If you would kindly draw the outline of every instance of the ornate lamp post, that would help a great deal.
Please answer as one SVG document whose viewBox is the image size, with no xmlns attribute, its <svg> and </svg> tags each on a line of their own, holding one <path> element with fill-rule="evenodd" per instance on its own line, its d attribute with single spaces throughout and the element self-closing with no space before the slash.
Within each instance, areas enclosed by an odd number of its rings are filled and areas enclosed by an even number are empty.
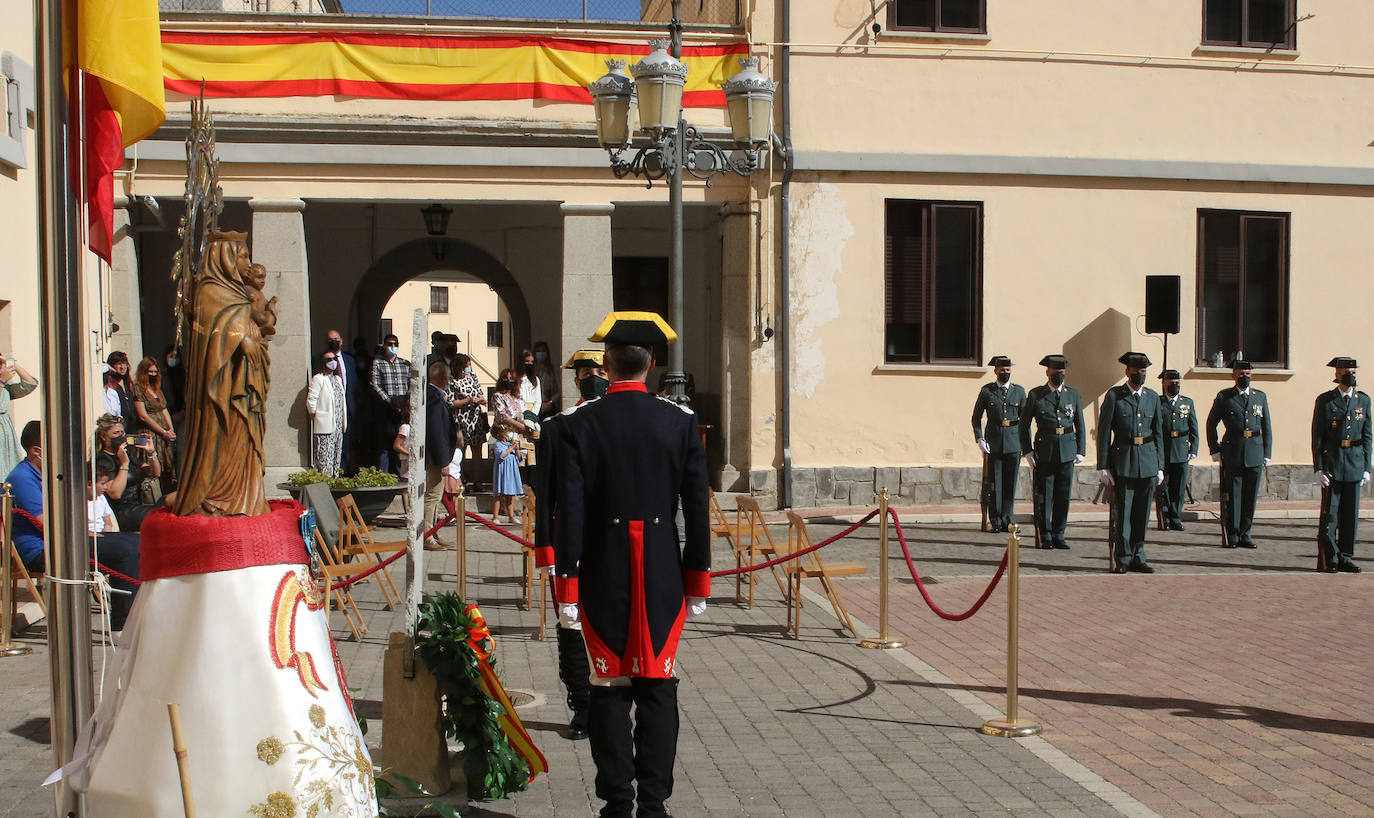
<svg viewBox="0 0 1374 818">
<path fill-rule="evenodd" d="M 679 14 L 681 0 L 673 0 L 669 41 L 651 40 L 652 53 L 629 68 L 634 80 L 624 73 L 624 61 L 607 61 L 609 72 L 588 87 L 593 97 L 599 143 L 609 152 L 611 169 L 617 178 L 632 176 L 644 179 L 650 188 L 655 180 L 668 178 L 670 208 L 670 323 L 680 334 L 683 329 L 683 233 L 682 188 L 683 170 L 710 185 L 716 174 L 731 173 L 746 177 L 762 166 L 762 158 L 771 137 L 770 116 L 776 84 L 757 70 L 758 58 L 741 58 L 742 70 L 723 83 L 733 142 L 722 146 L 705 139 L 682 118 L 682 100 L 688 69 L 680 60 L 682 26 Z M 686 375 L 683 370 L 683 344 L 669 346 L 669 371 L 665 378 L 670 398 L 685 404 Z M 635 145 L 634 108 L 638 108 L 639 128 L 647 133 L 647 142 Z M 633 155 L 625 159 L 626 150 L 635 148 Z"/>
</svg>

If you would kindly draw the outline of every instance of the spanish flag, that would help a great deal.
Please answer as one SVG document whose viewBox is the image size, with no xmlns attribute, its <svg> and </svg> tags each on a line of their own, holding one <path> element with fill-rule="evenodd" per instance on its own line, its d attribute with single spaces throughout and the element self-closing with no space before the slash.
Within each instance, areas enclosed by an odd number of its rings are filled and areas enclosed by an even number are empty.
<svg viewBox="0 0 1374 818">
<path fill-rule="evenodd" d="M 122 165 L 124 148 L 150 135 L 164 122 L 166 109 L 157 0 L 63 0 L 64 45 L 64 72 L 70 100 L 78 99 L 76 78 L 81 71 L 84 112 L 77 111 L 73 121 L 84 113 L 84 145 L 73 144 L 72 158 L 85 155 L 85 180 L 72 179 L 87 205 L 90 249 L 106 261 L 110 261 L 113 229 L 113 172 Z"/>
</svg>

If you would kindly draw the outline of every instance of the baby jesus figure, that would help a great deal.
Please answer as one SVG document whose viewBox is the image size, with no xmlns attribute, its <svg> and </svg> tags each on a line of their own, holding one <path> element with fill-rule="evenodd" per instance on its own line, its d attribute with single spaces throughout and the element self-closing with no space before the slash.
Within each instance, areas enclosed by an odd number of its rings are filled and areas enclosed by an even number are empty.
<svg viewBox="0 0 1374 818">
<path fill-rule="evenodd" d="M 263 341 L 269 341 L 275 336 L 277 320 L 277 296 L 267 300 L 263 291 L 268 273 L 263 264 L 251 264 L 250 272 L 246 280 L 251 304 L 250 316 L 254 324 L 258 327 Z"/>
</svg>

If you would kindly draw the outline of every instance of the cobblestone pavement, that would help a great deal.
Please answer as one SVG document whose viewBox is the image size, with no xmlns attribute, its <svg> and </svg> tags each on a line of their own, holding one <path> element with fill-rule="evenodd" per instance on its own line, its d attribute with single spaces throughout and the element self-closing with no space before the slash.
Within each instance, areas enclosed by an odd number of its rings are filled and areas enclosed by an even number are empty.
<svg viewBox="0 0 1374 818">
<path fill-rule="evenodd" d="M 1159 575 L 1107 576 L 1103 524 L 1071 525 L 1069 551 L 1023 551 L 1021 712 L 1046 726 L 1044 738 L 1017 741 L 984 737 L 975 728 L 1003 707 L 1005 608 L 1000 590 L 972 620 L 944 623 L 924 608 L 892 540 L 892 631 L 908 641 L 907 650 L 865 651 L 839 630 L 824 598 L 808 589 L 800 641 L 783 636 L 786 613 L 776 584 L 763 572 L 753 610 L 729 602 L 734 583 L 718 578 L 708 616 L 688 623 L 681 657 L 683 721 L 673 811 L 681 816 L 853 815 L 1374 814 L 1374 732 L 1363 693 L 1374 664 L 1366 653 L 1374 628 L 1367 577 L 1315 574 L 1312 520 L 1277 520 L 1256 526 L 1258 549 L 1227 551 L 1216 547 L 1215 524 L 1190 523 L 1188 532 L 1150 532 L 1149 556 Z M 492 533 L 471 529 L 469 591 L 494 628 L 503 682 L 536 698 L 519 710 L 552 770 L 511 800 L 464 806 L 463 815 L 592 815 L 592 766 L 586 743 L 562 738 L 568 715 L 556 673 L 555 641 L 533 639 L 539 613 L 520 607 L 520 559 L 514 545 Z M 39 639 L 34 656 L 1 659 L 0 816 L 44 816 L 50 801 L 37 785 L 49 770 L 47 654 Z M 1000 558 L 1006 535 L 982 534 L 975 524 L 916 524 L 907 518 L 914 559 L 940 605 L 958 610 L 976 597 Z M 361 709 L 371 716 L 370 745 L 381 743 L 382 651 L 401 614 L 384 610 L 374 583 L 358 592 L 370 630 L 360 643 L 340 640 L 340 654 Z M 859 560 L 869 573 L 837 580 L 839 591 L 857 620 L 877 624 L 877 527 L 870 525 L 823 551 L 826 561 Z M 454 552 L 427 553 L 427 590 L 453 588 Z M 842 526 L 819 517 L 810 523 L 816 541 Z M 722 544 L 715 554 L 718 569 L 734 562 Z M 335 635 L 347 633 L 335 614 Z"/>
</svg>

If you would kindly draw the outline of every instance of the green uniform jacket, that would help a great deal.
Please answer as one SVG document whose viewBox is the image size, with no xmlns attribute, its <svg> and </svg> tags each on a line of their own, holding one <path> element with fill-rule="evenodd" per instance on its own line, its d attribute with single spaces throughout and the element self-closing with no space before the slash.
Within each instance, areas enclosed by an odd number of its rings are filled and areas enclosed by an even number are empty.
<svg viewBox="0 0 1374 818">
<path fill-rule="evenodd" d="M 1190 398 L 1181 395 L 1171 403 L 1167 398 L 1161 398 L 1162 427 L 1164 438 L 1165 463 L 1170 464 L 1187 463 L 1190 456 L 1198 453 L 1200 441 L 1198 421 L 1194 401 Z"/>
<path fill-rule="evenodd" d="M 1312 422 L 1312 452 L 1314 469 L 1330 474 L 1335 481 L 1359 481 L 1371 468 L 1371 456 L 1374 452 L 1374 428 L 1371 424 L 1371 398 L 1366 392 L 1358 391 L 1348 400 L 1338 389 L 1334 389 L 1317 396 Z"/>
<path fill-rule="evenodd" d="M 1248 398 L 1233 386 L 1222 390 L 1217 394 L 1205 423 L 1210 454 L 1222 453 L 1222 466 L 1229 468 L 1254 468 L 1262 466 L 1264 460 L 1272 456 L 1272 431 L 1270 414 L 1266 394 L 1252 387 Z M 1223 424 L 1225 433 L 1218 443 L 1217 423 Z"/>
<path fill-rule="evenodd" d="M 1119 385 L 1112 388 L 1104 395 L 1098 424 L 1097 439 L 1097 466 L 1099 470 L 1109 469 L 1116 477 L 1130 479 L 1154 477 L 1164 468 L 1164 453 L 1160 400 L 1158 394 L 1149 388 L 1142 387 L 1139 395 L 1134 395 L 1127 385 Z"/>
<path fill-rule="evenodd" d="M 1021 452 L 1019 424 L 1027 393 L 1020 385 L 1012 383 L 1008 385 L 1004 399 L 1000 383 L 992 382 L 983 386 L 978 395 L 973 412 L 972 422 L 975 438 L 986 440 L 992 454 L 1015 454 Z M 982 423 L 986 412 L 986 426 Z"/>
<path fill-rule="evenodd" d="M 1023 452 L 1034 452 L 1038 463 L 1057 464 L 1073 461 L 1076 456 L 1086 455 L 1086 438 L 1081 399 L 1077 390 L 1067 385 L 1058 393 L 1046 384 L 1030 389 L 1020 417 L 1020 445 Z M 1032 448 L 1031 423 L 1037 424 Z"/>
</svg>

